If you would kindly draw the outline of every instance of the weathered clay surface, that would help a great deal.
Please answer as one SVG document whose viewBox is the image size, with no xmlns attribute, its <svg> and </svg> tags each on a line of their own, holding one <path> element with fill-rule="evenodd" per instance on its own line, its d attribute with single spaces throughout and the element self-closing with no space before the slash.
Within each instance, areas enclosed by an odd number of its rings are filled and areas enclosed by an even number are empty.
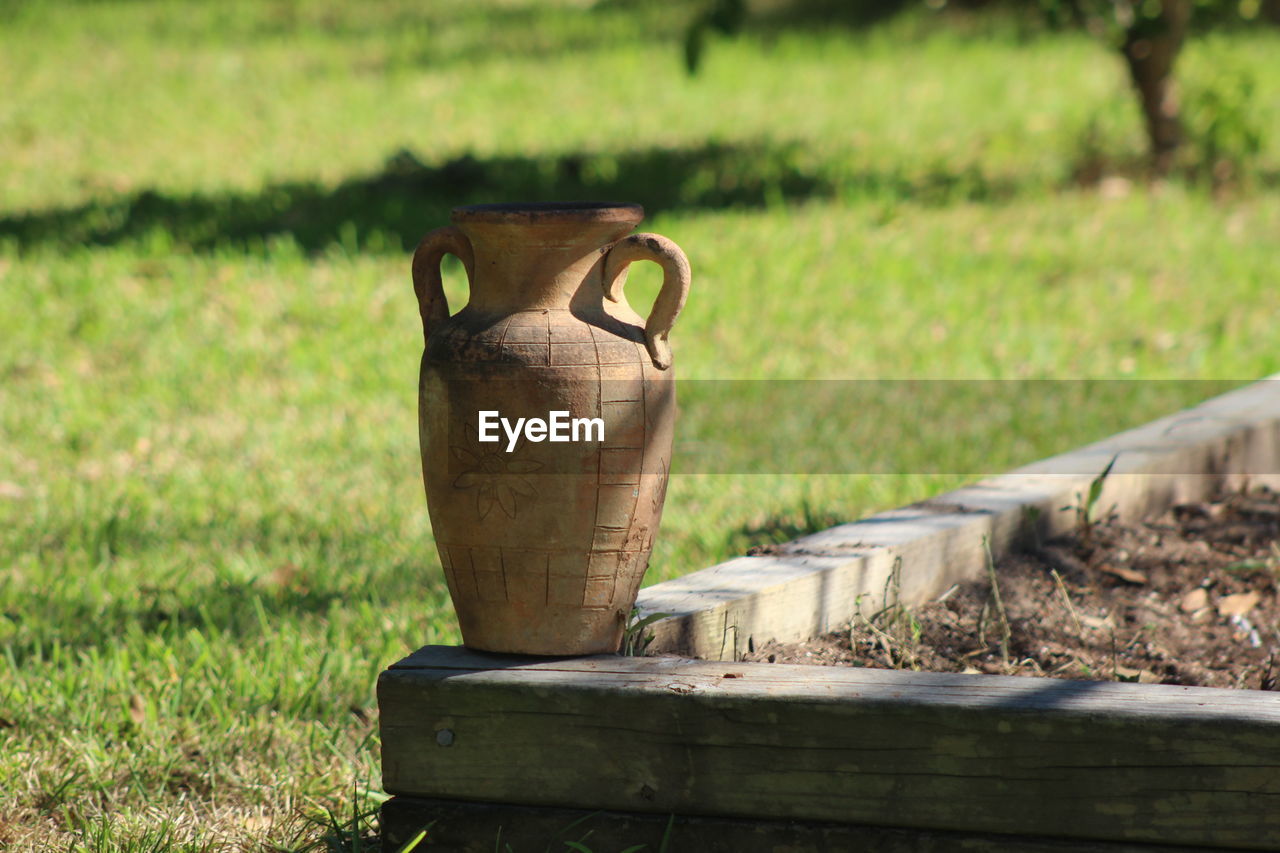
<svg viewBox="0 0 1280 853">
<path fill-rule="evenodd" d="M 551 655 L 591 654 L 616 650 L 643 576 L 661 516 L 671 452 L 676 393 L 666 337 L 690 285 L 688 263 L 673 242 L 655 235 L 627 235 L 644 215 L 638 205 L 565 205 L 459 207 L 453 214 L 454 225 L 428 234 L 415 254 L 414 275 L 426 340 L 420 383 L 420 432 L 424 479 L 435 538 L 466 646 L 487 651 Z M 556 442 L 521 439 L 510 451 L 505 433 L 498 442 L 480 442 L 479 412 L 496 411 L 511 422 L 567 410 L 572 418 L 601 418 L 604 440 Z M 627 305 L 621 291 L 628 263 L 643 258 L 662 264 L 665 274 L 662 290 L 647 323 Z M 472 283 L 469 305 L 450 318 L 440 284 L 439 263 L 446 251 L 462 258 Z"/>
</svg>

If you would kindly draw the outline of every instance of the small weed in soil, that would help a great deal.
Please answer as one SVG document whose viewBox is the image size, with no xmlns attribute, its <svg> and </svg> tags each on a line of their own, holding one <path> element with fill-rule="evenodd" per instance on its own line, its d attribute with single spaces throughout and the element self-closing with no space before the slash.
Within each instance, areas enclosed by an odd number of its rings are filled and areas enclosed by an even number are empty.
<svg viewBox="0 0 1280 853">
<path fill-rule="evenodd" d="M 766 644 L 747 657 L 756 661 L 840 665 L 1275 690 L 1280 679 L 1280 493 L 1263 490 L 1225 494 L 1212 501 L 1177 506 L 1157 520 L 1129 525 L 1106 519 L 1002 560 L 985 577 L 956 586 L 934 602 L 908 610 L 896 604 L 878 613 L 856 618 L 849 629 L 798 645 Z"/>
</svg>

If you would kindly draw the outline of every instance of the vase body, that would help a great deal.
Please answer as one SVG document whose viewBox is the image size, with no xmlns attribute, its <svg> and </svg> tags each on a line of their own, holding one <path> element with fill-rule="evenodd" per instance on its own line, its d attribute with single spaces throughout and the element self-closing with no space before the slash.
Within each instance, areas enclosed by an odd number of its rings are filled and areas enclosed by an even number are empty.
<svg viewBox="0 0 1280 853">
<path fill-rule="evenodd" d="M 455 209 L 450 236 L 469 252 L 470 301 L 461 311 L 430 326 L 420 372 L 419 423 L 423 474 L 434 537 L 466 646 L 480 650 L 541 655 L 573 655 L 616 652 L 650 557 L 665 498 L 675 412 L 674 371 L 656 365 L 647 345 L 644 321 L 621 300 L 606 300 L 606 258 L 612 246 L 631 232 L 644 213 L 636 206 L 485 206 Z M 515 429 L 541 420 L 548 428 Z"/>
</svg>

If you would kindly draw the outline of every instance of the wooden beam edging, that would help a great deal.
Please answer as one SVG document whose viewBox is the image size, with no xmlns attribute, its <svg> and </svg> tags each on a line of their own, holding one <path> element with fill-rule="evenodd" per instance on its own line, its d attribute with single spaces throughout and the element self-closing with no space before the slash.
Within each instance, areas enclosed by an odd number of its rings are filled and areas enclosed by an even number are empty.
<svg viewBox="0 0 1280 853">
<path fill-rule="evenodd" d="M 558 660 L 500 657 L 449 647 L 427 647 L 387 669 L 379 679 L 384 785 L 389 794 L 520 805 L 847 823 L 953 831 L 1265 850 L 1280 849 L 1280 696 L 1262 692 L 1102 682 L 608 656 Z"/>
<path fill-rule="evenodd" d="M 1033 531 L 1043 537 L 1066 531 L 1074 522 L 1074 512 L 1063 508 L 1075 504 L 1113 457 L 1117 463 L 1104 485 L 1099 507 L 1114 509 L 1125 521 L 1159 513 L 1177 503 L 1205 498 L 1221 487 L 1248 478 L 1255 482 L 1280 483 L 1280 373 L 1188 409 L 1068 453 L 1056 456 L 921 502 L 794 540 L 772 555 L 742 557 L 640 590 L 640 614 L 671 613 L 647 629 L 654 636 L 648 652 L 735 661 L 750 647 L 769 641 L 799 642 L 839 628 L 855 616 L 859 605 L 869 614 L 887 605 L 895 561 L 901 560 L 897 594 L 902 604 L 918 605 L 944 592 L 950 585 L 979 576 L 985 568 L 984 538 L 998 558 Z"/>
</svg>

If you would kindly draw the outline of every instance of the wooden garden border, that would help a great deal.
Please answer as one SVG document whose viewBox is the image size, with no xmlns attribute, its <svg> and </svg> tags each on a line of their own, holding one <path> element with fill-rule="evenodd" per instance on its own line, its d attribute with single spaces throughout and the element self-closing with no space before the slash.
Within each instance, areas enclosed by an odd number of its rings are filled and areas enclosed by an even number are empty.
<svg viewBox="0 0 1280 853">
<path fill-rule="evenodd" d="M 1083 850 L 1280 849 L 1280 695 L 1249 691 L 659 658 L 600 657 L 553 660 L 492 656 L 449 647 L 427 647 L 389 668 L 379 679 L 384 785 L 396 797 L 383 808 L 385 836 L 393 844 L 430 819 L 438 849 L 494 850 L 496 830 L 509 839 L 572 840 L 590 824 L 620 849 L 640 836 L 676 850 L 749 850 L 785 842 L 790 850 Z M 753 641 L 803 639 L 849 620 L 858 597 L 877 607 L 895 559 L 901 557 L 901 601 L 920 602 L 984 568 L 983 537 L 1000 553 L 1033 525 L 1048 533 L 1073 521 L 1061 508 L 1089 486 L 1090 474 L 1120 454 L 1101 501 L 1128 518 L 1154 512 L 1243 478 L 1274 481 L 1280 469 L 1280 383 L 1272 378 L 1075 452 L 909 507 L 796 540 L 776 556 L 742 558 L 644 591 L 643 606 L 676 614 L 654 626 L 660 649 L 729 659 Z"/>
<path fill-rule="evenodd" d="M 1243 480 L 1280 484 L 1280 373 L 1135 429 L 921 502 L 787 542 L 776 555 L 742 557 L 643 589 L 637 602 L 643 614 L 674 614 L 650 627 L 655 639 L 649 651 L 709 659 L 737 659 L 752 643 L 802 641 L 836 629 L 854 618 L 859 601 L 867 614 L 884 607 L 895 560 L 903 561 L 897 593 L 902 604 L 917 605 L 944 592 L 951 584 L 979 576 L 985 570 L 985 539 L 998 559 L 1023 537 L 1061 533 L 1076 522 L 1073 507 L 1088 491 L 1090 482 L 1115 457 L 1115 466 L 1106 480 L 1099 507 L 1114 508 L 1123 521 L 1152 516 L 1177 503 L 1200 499 Z"/>
</svg>

